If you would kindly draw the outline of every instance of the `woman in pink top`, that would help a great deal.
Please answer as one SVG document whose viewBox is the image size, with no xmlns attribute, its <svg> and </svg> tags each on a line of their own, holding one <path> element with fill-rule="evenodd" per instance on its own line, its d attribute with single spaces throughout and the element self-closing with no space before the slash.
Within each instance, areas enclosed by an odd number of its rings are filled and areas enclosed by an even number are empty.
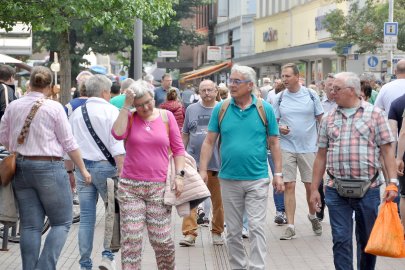
<svg viewBox="0 0 405 270">
<path fill-rule="evenodd" d="M 47 99 L 51 91 L 52 79 L 52 71 L 45 67 L 39 66 L 33 68 L 30 78 L 30 85 L 31 91 L 23 97 L 12 102 L 7 108 L 0 124 L 0 142 L 11 152 L 15 152 L 17 156 L 16 167 L 16 172 L 12 183 L 19 206 L 19 210 L 21 230 L 20 246 L 23 268 L 24 270 L 43 269 L 55 270 L 58 258 L 67 238 L 72 221 L 72 195 L 68 178 L 62 159 L 64 152 L 68 154 L 85 178 L 86 182 L 91 183 L 91 177 L 86 169 L 76 142 L 72 134 L 71 127 L 60 103 Z M 32 107 L 42 102 L 30 125 L 28 133 L 24 136 L 23 142 L 17 140 Z M 47 236 L 41 252 L 41 233 L 45 215 L 50 219 L 51 229 Z"/>
<path fill-rule="evenodd" d="M 167 176 L 169 156 L 169 147 L 173 153 L 177 175 L 175 181 L 175 187 L 177 196 L 181 194 L 183 188 L 184 166 L 184 158 L 185 152 L 177 122 L 171 112 L 166 111 L 168 123 L 165 123 L 161 110 L 155 108 L 154 92 L 150 91 L 146 82 L 140 80 L 130 85 L 126 93 L 125 104 L 113 126 L 112 133 L 116 139 L 126 139 L 126 155 L 118 190 L 118 199 L 120 204 L 122 245 L 121 253 L 122 269 L 141 269 L 142 244 L 143 232 L 146 223 L 150 242 L 155 252 L 158 269 L 171 270 L 175 269 L 175 249 L 171 234 L 171 207 L 164 205 L 164 197 L 165 183 Z M 136 112 L 132 114 L 130 110 L 132 106 L 136 108 Z"/>
</svg>

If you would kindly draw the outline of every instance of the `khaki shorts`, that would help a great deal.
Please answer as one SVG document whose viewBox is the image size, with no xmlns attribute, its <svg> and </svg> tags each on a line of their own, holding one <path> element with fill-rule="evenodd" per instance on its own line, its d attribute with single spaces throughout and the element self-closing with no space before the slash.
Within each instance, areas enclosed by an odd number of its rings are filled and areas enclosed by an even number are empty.
<svg viewBox="0 0 405 270">
<path fill-rule="evenodd" d="M 305 183 L 312 183 L 312 178 L 313 166 L 316 155 L 316 153 L 295 153 L 289 152 L 282 150 L 283 182 L 295 182 L 297 178 L 297 166 L 301 176 L 301 181 Z"/>
</svg>

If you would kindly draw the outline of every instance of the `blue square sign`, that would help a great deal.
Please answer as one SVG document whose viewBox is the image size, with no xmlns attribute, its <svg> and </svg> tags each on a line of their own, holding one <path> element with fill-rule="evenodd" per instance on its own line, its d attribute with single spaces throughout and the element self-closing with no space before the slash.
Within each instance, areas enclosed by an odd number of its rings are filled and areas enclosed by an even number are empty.
<svg viewBox="0 0 405 270">
<path fill-rule="evenodd" d="M 385 22 L 384 25 L 384 36 L 397 36 L 398 34 L 398 22 Z"/>
</svg>

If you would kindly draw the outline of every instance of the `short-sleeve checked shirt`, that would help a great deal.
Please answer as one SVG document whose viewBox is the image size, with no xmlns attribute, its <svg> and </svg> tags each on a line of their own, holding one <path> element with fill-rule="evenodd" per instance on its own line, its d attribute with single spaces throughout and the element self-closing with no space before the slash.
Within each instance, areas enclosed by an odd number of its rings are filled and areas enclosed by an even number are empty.
<svg viewBox="0 0 405 270">
<path fill-rule="evenodd" d="M 380 151 L 379 146 L 393 142 L 395 140 L 390 129 L 388 121 L 384 111 L 366 102 L 362 101 L 354 114 L 348 116 L 340 106 L 333 110 L 323 118 L 319 131 L 318 144 L 318 148 L 327 148 L 327 169 L 331 174 L 337 178 L 348 179 L 356 179 L 365 181 L 372 179 L 381 166 L 379 161 Z M 374 186 L 382 184 L 381 177 L 372 185 Z M 333 186 L 333 181 L 328 179 L 328 186 Z"/>
</svg>

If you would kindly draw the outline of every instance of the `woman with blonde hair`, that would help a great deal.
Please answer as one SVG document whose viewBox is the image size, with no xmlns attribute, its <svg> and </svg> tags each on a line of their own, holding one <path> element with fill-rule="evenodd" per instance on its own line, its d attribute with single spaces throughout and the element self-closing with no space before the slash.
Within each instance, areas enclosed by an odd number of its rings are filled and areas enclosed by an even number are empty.
<svg viewBox="0 0 405 270">
<path fill-rule="evenodd" d="M 67 238 L 72 221 L 72 195 L 67 173 L 64 168 L 62 157 L 66 152 L 85 178 L 86 182 L 91 183 L 91 177 L 84 164 L 67 118 L 62 106 L 58 102 L 45 98 L 51 93 L 52 79 L 52 71 L 45 67 L 39 66 L 33 68 L 30 78 L 30 85 L 31 91 L 23 97 L 12 102 L 7 108 L 0 124 L 0 142 L 11 152 L 17 153 L 16 172 L 12 183 L 18 203 L 21 229 L 20 247 L 23 267 L 24 270 L 44 269 L 51 270 L 56 269 L 57 261 Z M 45 216 L 48 216 L 51 227 L 41 251 L 41 245 L 42 229 Z"/>
<path fill-rule="evenodd" d="M 164 204 L 164 193 L 168 171 L 169 157 L 169 148 L 173 154 L 176 174 L 174 188 L 178 197 L 181 193 L 183 186 L 185 159 L 185 152 L 180 132 L 175 118 L 171 112 L 155 108 L 154 92 L 150 92 L 146 82 L 138 80 L 127 88 L 125 103 L 112 129 L 113 136 L 119 140 L 126 139 L 126 154 L 118 190 L 118 196 L 121 218 L 121 258 L 123 270 L 136 269 L 141 269 L 143 234 L 146 225 L 150 242 L 154 250 L 157 263 L 157 270 L 175 270 L 175 248 L 171 235 L 173 234 L 171 224 L 171 207 Z M 133 106 L 137 109 L 135 113 L 129 112 Z"/>
</svg>

